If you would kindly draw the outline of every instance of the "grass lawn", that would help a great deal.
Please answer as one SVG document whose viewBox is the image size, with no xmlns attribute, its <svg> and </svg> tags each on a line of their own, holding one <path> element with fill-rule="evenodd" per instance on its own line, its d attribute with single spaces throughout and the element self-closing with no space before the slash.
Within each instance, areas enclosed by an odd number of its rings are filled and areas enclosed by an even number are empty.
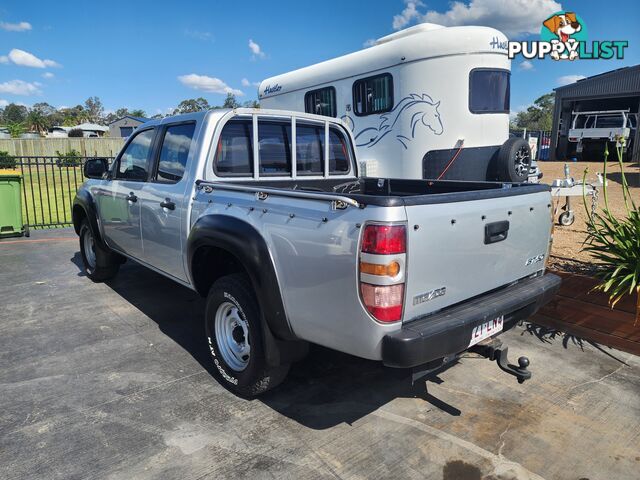
<svg viewBox="0 0 640 480">
<path fill-rule="evenodd" d="M 0 170 L 0 174 L 21 174 L 22 178 L 23 191 L 21 196 L 22 204 L 23 222 L 35 226 L 41 226 L 60 223 L 71 223 L 71 206 L 77 190 L 84 180 L 81 167 L 60 167 L 49 161 L 45 164 L 42 159 L 37 166 L 34 164 L 13 170 Z"/>
</svg>

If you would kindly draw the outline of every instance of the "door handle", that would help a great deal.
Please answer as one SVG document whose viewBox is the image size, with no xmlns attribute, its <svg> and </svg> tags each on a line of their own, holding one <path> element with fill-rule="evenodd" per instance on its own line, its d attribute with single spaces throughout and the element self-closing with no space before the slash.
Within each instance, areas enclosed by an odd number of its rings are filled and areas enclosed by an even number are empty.
<svg viewBox="0 0 640 480">
<path fill-rule="evenodd" d="M 138 199 L 136 195 L 132 192 L 130 192 L 128 196 L 127 195 L 126 200 L 133 203 L 137 202 Z"/>
<path fill-rule="evenodd" d="M 166 208 L 170 210 L 174 210 L 175 208 L 175 203 L 173 202 L 168 198 L 166 198 L 163 202 L 159 203 L 162 208 Z"/>
<path fill-rule="evenodd" d="M 502 241 L 506 239 L 508 235 L 509 225 L 509 221 L 498 221 L 485 225 L 485 234 L 484 243 L 487 244 L 496 243 Z"/>
</svg>

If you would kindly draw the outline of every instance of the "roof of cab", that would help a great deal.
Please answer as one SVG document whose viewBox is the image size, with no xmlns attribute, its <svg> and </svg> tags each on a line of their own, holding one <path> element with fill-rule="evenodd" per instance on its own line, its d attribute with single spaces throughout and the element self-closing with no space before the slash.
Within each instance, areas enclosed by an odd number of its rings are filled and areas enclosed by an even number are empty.
<svg viewBox="0 0 640 480">
<path fill-rule="evenodd" d="M 507 39 L 503 33 L 493 28 L 477 26 L 446 27 L 428 23 L 415 26 L 378 39 L 374 46 L 352 53 L 263 80 L 259 88 L 259 99 L 267 98 L 336 81 L 354 76 L 363 76 L 379 70 L 414 61 L 443 56 L 477 53 L 507 55 L 506 45 Z M 274 93 L 265 93 L 268 87 Z"/>
</svg>

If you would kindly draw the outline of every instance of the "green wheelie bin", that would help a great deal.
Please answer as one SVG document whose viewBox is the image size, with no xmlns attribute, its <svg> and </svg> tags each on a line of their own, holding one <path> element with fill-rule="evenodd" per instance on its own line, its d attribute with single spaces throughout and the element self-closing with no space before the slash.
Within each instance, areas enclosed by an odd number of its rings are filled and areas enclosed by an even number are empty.
<svg viewBox="0 0 640 480">
<path fill-rule="evenodd" d="M 11 236 L 21 236 L 25 234 L 25 230 L 22 218 L 21 176 L 17 174 L 0 174 L 0 238 Z"/>
</svg>

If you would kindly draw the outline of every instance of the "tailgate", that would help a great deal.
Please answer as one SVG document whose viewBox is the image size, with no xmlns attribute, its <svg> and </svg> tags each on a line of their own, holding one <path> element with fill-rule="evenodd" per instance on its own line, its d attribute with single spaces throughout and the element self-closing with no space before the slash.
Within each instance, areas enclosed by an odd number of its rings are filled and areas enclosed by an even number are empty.
<svg viewBox="0 0 640 480">
<path fill-rule="evenodd" d="M 551 200 L 549 191 L 465 201 L 406 206 L 408 225 L 407 272 L 405 306 L 403 320 L 407 321 L 458 303 L 528 276 L 543 269 L 548 248 L 551 225 Z"/>
</svg>

